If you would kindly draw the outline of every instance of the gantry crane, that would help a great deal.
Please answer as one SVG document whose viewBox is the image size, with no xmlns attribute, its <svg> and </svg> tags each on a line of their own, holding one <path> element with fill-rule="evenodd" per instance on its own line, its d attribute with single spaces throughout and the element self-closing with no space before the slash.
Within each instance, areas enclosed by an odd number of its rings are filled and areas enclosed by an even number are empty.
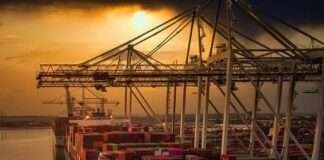
<svg viewBox="0 0 324 160">
<path fill-rule="evenodd" d="M 206 148 L 208 106 L 213 106 L 217 111 L 215 103 L 210 98 L 210 86 L 214 85 L 224 97 L 224 111 L 220 114 L 223 119 L 222 130 L 222 140 L 221 155 L 228 154 L 227 148 L 228 144 L 228 131 L 230 123 L 230 109 L 237 113 L 245 113 L 249 118 L 240 117 L 241 121 L 251 130 L 249 153 L 253 158 L 255 142 L 259 143 L 267 152 L 269 156 L 278 159 L 287 159 L 290 140 L 292 140 L 306 159 L 318 159 L 321 134 L 322 108 L 317 113 L 317 125 L 312 156 L 308 154 L 295 137 L 290 130 L 295 88 L 296 82 L 321 82 L 320 91 L 322 95 L 321 106 L 324 102 L 324 69 L 323 60 L 324 42 L 299 28 L 276 17 L 267 15 L 243 1 L 231 0 L 217 0 L 215 18 L 212 22 L 208 17 L 204 16 L 203 11 L 212 6 L 213 1 L 189 9 L 145 32 L 110 50 L 79 64 L 41 64 L 37 78 L 39 87 L 91 87 L 105 91 L 107 87 L 123 87 L 125 91 L 125 116 L 131 118 L 132 96 L 138 101 L 148 115 L 155 112 L 151 106 L 149 111 L 142 106 L 150 106 L 138 88 L 143 87 L 167 87 L 167 108 L 165 124 L 168 131 L 168 112 L 170 105 L 170 87 L 174 86 L 174 99 L 175 101 L 177 88 L 182 87 L 183 93 L 180 120 L 180 137 L 183 142 L 184 134 L 184 120 L 187 103 L 187 86 L 197 87 L 197 102 L 195 116 L 194 148 Z M 158 57 L 159 50 L 184 31 L 189 28 L 187 46 L 183 62 L 176 64 L 163 63 Z M 273 115 L 274 127 L 273 136 L 270 140 L 257 123 L 256 116 L 261 99 Z M 285 115 L 285 131 L 282 154 L 280 154 L 277 146 L 283 86 L 283 82 L 289 83 L 288 103 Z M 241 31 L 232 19 L 233 15 L 238 13 L 246 19 L 247 23 L 253 23 L 256 30 L 261 30 L 263 34 L 271 38 L 271 43 L 266 43 L 256 39 L 252 33 Z M 249 110 L 236 93 L 233 86 L 239 82 L 251 84 L 255 91 L 254 106 Z M 277 103 L 270 102 L 262 89 L 262 84 L 267 82 L 278 83 L 278 90 Z M 306 48 L 301 47 L 284 33 L 282 27 L 302 36 L 306 41 L 312 41 L 312 47 Z M 141 51 L 138 46 L 162 33 L 167 33 L 160 43 L 148 52 Z M 196 34 L 198 53 L 191 58 L 193 38 Z M 208 49 L 204 42 L 207 29 L 211 30 L 211 43 Z M 201 110 L 203 115 L 202 120 L 202 132 L 200 136 Z M 216 38 L 224 43 L 217 46 Z M 173 113 L 177 103 L 173 103 Z"/>
<path fill-rule="evenodd" d="M 55 99 L 43 101 L 43 104 L 66 104 L 68 107 L 69 108 L 71 107 L 72 112 L 77 112 L 75 111 L 84 112 L 90 111 L 92 112 L 96 111 L 96 108 L 99 104 L 100 112 L 104 113 L 105 111 L 105 105 L 109 105 L 118 106 L 120 103 L 117 101 L 109 100 L 106 98 L 102 96 L 100 96 L 96 94 L 88 88 L 84 87 L 82 89 L 82 96 L 80 100 L 77 98 L 71 95 L 70 91 L 68 89 L 69 94 L 66 95 L 66 100 Z M 90 97 L 86 96 L 86 91 L 90 93 L 92 97 Z"/>
</svg>

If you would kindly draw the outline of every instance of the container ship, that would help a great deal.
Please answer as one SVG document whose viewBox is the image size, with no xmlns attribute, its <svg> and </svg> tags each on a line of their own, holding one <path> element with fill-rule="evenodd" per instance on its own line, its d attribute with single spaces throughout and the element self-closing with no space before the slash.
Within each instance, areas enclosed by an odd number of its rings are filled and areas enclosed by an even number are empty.
<svg viewBox="0 0 324 160">
<path fill-rule="evenodd" d="M 107 115 L 104 113 L 95 112 L 90 116 L 69 118 L 57 118 L 54 127 L 56 138 L 56 159 L 75 160 L 214 160 L 221 159 L 220 154 L 221 133 L 221 127 L 216 125 L 208 127 L 207 144 L 207 149 L 193 149 L 193 126 L 189 124 L 186 128 L 186 139 L 184 143 L 180 143 L 176 133 L 165 131 L 159 126 L 154 125 L 134 124 L 125 119 L 113 119 L 111 115 Z M 232 156 L 226 159 L 249 159 L 247 153 L 249 152 L 248 148 L 250 133 L 249 129 L 243 125 L 232 125 L 229 131 L 229 152 Z M 298 118 L 293 121 L 292 130 L 307 153 L 311 155 L 313 135 L 314 119 L 306 119 Z M 291 144 L 289 151 L 289 159 L 303 160 L 303 154 L 296 145 Z M 259 157 L 263 157 L 266 159 L 276 159 L 267 156 L 267 151 L 257 143 L 254 147 L 254 156 Z M 282 150 L 284 130 L 281 127 L 278 142 L 278 151 Z M 265 124 L 263 129 L 271 133 L 271 126 Z M 321 146 L 321 153 L 324 153 L 323 146 Z M 308 123 L 303 125 L 300 122 Z M 271 138 L 271 134 L 267 136 Z"/>
<path fill-rule="evenodd" d="M 55 128 L 57 150 L 61 150 L 60 153 L 64 153 L 64 159 L 67 160 L 185 160 L 205 160 L 218 158 L 217 155 L 213 155 L 211 152 L 199 150 L 189 150 L 185 148 L 190 148 L 190 144 L 182 144 L 176 141 L 176 135 L 170 132 L 158 131 L 158 129 L 153 126 L 149 126 L 141 124 L 131 124 L 128 120 L 118 119 L 120 120 L 112 119 L 112 115 L 98 114 L 96 115 L 88 116 L 83 119 L 77 118 L 70 119 L 64 118 L 57 118 Z M 57 159 L 62 159 L 62 155 L 57 155 Z"/>
</svg>

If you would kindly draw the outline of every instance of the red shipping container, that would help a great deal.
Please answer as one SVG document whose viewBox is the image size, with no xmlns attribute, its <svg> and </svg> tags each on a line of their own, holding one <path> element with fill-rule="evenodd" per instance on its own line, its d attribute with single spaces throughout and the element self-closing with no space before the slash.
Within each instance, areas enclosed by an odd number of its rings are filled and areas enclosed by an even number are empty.
<svg viewBox="0 0 324 160">
<path fill-rule="evenodd" d="M 137 147 L 139 148 L 130 148 L 126 149 L 126 151 L 131 152 L 135 152 L 137 154 L 142 156 L 147 155 L 154 155 L 156 148 L 141 148 Z"/>
<path fill-rule="evenodd" d="M 111 151 L 109 152 L 103 152 L 101 153 L 102 157 L 110 158 L 114 158 L 116 160 L 140 160 L 140 158 L 135 152 L 129 151 Z"/>
<path fill-rule="evenodd" d="M 104 138 L 105 136 L 104 140 L 105 142 L 114 143 L 143 143 L 144 141 L 144 133 L 136 132 L 106 132 Z"/>
<path fill-rule="evenodd" d="M 144 156 L 143 155 L 142 160 L 183 160 L 183 157 L 181 156 Z"/>
<path fill-rule="evenodd" d="M 236 158 L 232 156 L 224 155 L 223 155 L 221 159 L 224 160 L 236 160 Z"/>
<path fill-rule="evenodd" d="M 85 150 L 85 154 L 86 160 L 97 160 L 98 158 L 99 152 L 98 151 L 94 149 L 89 149 L 91 150 Z"/>
<path fill-rule="evenodd" d="M 145 136 L 145 141 L 148 142 L 162 143 L 163 142 L 175 142 L 175 135 L 171 133 L 155 132 L 149 132 L 151 133 L 146 133 Z"/>
<path fill-rule="evenodd" d="M 163 152 L 168 152 L 170 156 L 183 156 L 184 154 L 184 149 L 180 148 L 165 148 L 164 150 L 163 148 Z"/>
<path fill-rule="evenodd" d="M 82 135 L 83 143 L 83 148 L 92 149 L 97 148 L 101 148 L 101 146 L 103 143 L 104 138 L 103 134 L 99 133 L 90 133 L 92 134 L 86 133 L 88 134 L 84 134 Z"/>
</svg>

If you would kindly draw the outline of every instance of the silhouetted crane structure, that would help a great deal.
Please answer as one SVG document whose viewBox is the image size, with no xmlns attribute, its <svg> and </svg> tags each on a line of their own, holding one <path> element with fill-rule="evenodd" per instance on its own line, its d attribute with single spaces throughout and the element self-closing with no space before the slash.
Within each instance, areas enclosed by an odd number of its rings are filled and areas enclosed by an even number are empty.
<svg viewBox="0 0 324 160">
<path fill-rule="evenodd" d="M 85 89 L 83 89 L 82 97 L 80 98 L 76 98 L 75 96 L 71 96 L 71 100 L 78 104 L 82 106 L 83 105 L 103 105 L 107 104 L 110 105 L 114 105 L 116 106 L 120 104 L 118 101 L 110 100 L 109 100 L 101 95 L 102 96 L 99 96 L 94 93 L 88 89 L 87 90 L 91 93 L 92 97 L 89 97 L 85 95 Z M 43 101 L 43 104 L 64 104 L 68 103 L 64 100 L 56 99 L 51 99 L 53 100 L 49 100 Z"/>
<path fill-rule="evenodd" d="M 105 112 L 105 105 L 110 105 L 117 106 L 121 103 L 117 102 L 119 101 L 109 100 L 101 95 L 99 95 L 92 91 L 88 88 L 84 87 L 82 89 L 82 94 L 81 98 L 77 98 L 76 96 L 72 96 L 70 91 L 66 86 L 66 99 L 61 101 L 61 97 L 55 99 L 43 101 L 43 104 L 51 105 L 51 104 L 55 105 L 56 104 L 63 104 L 67 105 L 68 109 L 68 114 L 70 114 L 71 115 L 73 111 L 79 111 L 83 112 L 90 111 L 95 111 L 99 109 L 100 107 L 100 112 Z M 87 92 L 91 94 L 91 96 L 86 95 Z"/>
<path fill-rule="evenodd" d="M 180 138 L 183 142 L 184 132 L 184 120 L 187 103 L 187 86 L 197 87 L 197 101 L 195 117 L 194 148 L 206 148 L 206 134 L 208 111 L 209 106 L 223 117 L 221 155 L 228 155 L 228 132 L 231 108 L 234 112 L 246 114 L 248 118 L 241 116 L 240 118 L 251 131 L 250 143 L 248 150 L 252 158 L 254 154 L 254 146 L 256 142 L 267 150 L 269 156 L 278 159 L 287 159 L 290 140 L 294 142 L 306 159 L 318 160 L 320 146 L 324 97 L 324 80 L 323 57 L 314 55 L 322 55 L 324 50 L 322 41 L 291 24 L 276 17 L 267 15 L 256 9 L 243 0 L 218 0 L 216 6 L 215 18 L 213 21 L 203 15 L 203 11 L 212 4 L 210 0 L 205 4 L 187 10 L 151 29 L 110 50 L 79 64 L 42 64 L 37 78 L 39 87 L 94 87 L 99 90 L 105 91 L 107 87 L 123 87 L 125 91 L 125 117 L 132 118 L 132 96 L 138 101 L 148 115 L 157 117 L 159 122 L 164 122 L 154 111 L 141 92 L 139 87 L 162 87 L 167 88 L 166 99 L 166 117 L 164 121 L 167 130 L 169 130 L 169 112 L 172 111 L 172 132 L 174 128 L 176 103 L 170 104 L 171 99 L 176 100 L 176 93 L 177 87 L 182 87 L 183 93 L 180 120 Z M 295 86 L 297 82 L 308 82 L 306 81 L 320 82 L 321 106 L 317 113 L 317 120 L 312 155 L 308 154 L 290 130 Z M 154 57 L 159 51 L 163 47 L 178 35 L 187 29 L 189 31 L 188 38 L 186 52 L 184 61 L 176 64 L 167 64 Z M 272 114 L 274 123 L 272 140 L 268 138 L 257 123 L 256 117 L 258 109 L 258 105 L 261 99 Z M 236 82 L 242 82 L 251 84 L 255 90 L 254 105 L 250 111 L 234 91 Z M 283 148 L 281 154 L 277 147 L 278 135 L 281 117 L 280 113 L 283 90 L 283 82 L 289 83 L 288 102 L 285 113 Z M 270 41 L 266 43 L 255 38 L 253 31 L 244 32 L 234 24 L 233 14 L 240 15 L 236 18 L 245 17 L 245 23 L 253 24 L 256 30 L 269 37 Z M 225 106 L 221 114 L 217 109 L 215 103 L 210 98 L 210 85 L 214 85 L 223 93 Z M 277 103 L 273 103 L 268 100 L 265 91 L 260 90 L 265 82 L 278 83 Z M 165 32 L 169 32 L 161 42 L 148 52 L 141 51 L 137 46 Z M 283 33 L 282 28 L 289 29 L 290 33 L 295 33 L 303 37 L 305 41 L 298 43 Z M 210 48 L 205 47 L 206 29 L 212 30 Z M 193 45 L 193 39 L 196 35 L 198 50 L 197 56 L 191 56 Z M 311 48 L 301 48 L 298 44 L 309 40 L 312 44 Z M 216 43 L 216 38 L 224 43 Z M 170 87 L 174 87 L 172 99 L 171 97 L 172 91 Z M 202 113 L 202 128 L 201 125 L 201 111 Z"/>
</svg>

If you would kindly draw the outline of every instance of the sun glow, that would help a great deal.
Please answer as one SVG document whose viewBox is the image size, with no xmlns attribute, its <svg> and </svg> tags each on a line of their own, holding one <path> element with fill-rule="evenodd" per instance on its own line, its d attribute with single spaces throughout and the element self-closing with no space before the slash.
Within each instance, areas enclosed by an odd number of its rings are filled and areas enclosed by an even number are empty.
<svg viewBox="0 0 324 160">
<path fill-rule="evenodd" d="M 133 16 L 133 22 L 136 28 L 142 29 L 143 28 L 147 27 L 149 23 L 149 18 L 146 13 L 145 11 L 138 11 L 134 13 Z"/>
</svg>

